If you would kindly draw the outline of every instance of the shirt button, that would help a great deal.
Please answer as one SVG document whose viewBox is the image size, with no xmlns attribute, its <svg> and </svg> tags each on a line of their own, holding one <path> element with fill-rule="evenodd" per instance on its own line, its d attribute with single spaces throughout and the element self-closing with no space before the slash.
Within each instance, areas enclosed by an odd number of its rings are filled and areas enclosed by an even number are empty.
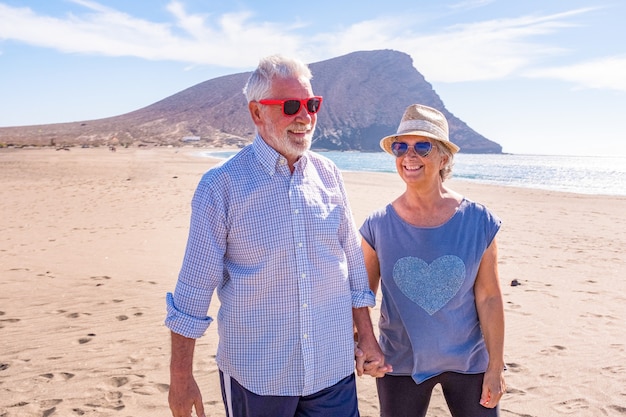
<svg viewBox="0 0 626 417">
<path fill-rule="evenodd" d="M 297 210 L 296 208 L 294 211 L 295 214 L 298 214 L 299 212 L 298 208 Z"/>
<path fill-rule="evenodd" d="M 299 246 L 301 248 L 303 245 L 302 241 L 301 243 L 300 241 L 298 244 L 298 248 Z"/>
<path fill-rule="evenodd" d="M 301 276 L 301 278 L 306 278 L 306 274 L 304 273 L 302 273 Z"/>
<path fill-rule="evenodd" d="M 305 302 L 302 306 L 303 308 L 307 308 L 308 306 L 307 302 L 306 304 Z"/>
<path fill-rule="evenodd" d="M 307 339 L 308 338 L 308 334 L 305 333 L 303 336 L 304 339 Z"/>
</svg>

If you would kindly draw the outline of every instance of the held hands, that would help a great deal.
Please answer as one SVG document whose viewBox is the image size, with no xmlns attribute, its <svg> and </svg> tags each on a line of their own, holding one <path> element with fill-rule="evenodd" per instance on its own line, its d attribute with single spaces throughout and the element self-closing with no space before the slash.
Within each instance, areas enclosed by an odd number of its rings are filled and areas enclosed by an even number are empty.
<svg viewBox="0 0 626 417">
<path fill-rule="evenodd" d="M 378 344 L 375 340 L 370 341 L 359 341 L 359 343 L 355 343 L 355 356 L 357 375 L 361 376 L 365 374 L 378 378 L 382 377 L 387 373 L 393 370 L 391 365 L 385 363 L 384 356 Z"/>
</svg>

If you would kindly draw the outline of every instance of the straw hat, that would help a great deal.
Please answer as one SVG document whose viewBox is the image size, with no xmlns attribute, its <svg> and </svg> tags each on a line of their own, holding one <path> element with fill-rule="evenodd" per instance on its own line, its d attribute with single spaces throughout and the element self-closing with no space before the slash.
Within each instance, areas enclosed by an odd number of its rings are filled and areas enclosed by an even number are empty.
<svg viewBox="0 0 626 417">
<path fill-rule="evenodd" d="M 413 104 L 406 109 L 396 133 L 396 134 L 384 137 L 380 142 L 381 148 L 392 155 L 391 144 L 401 136 L 418 136 L 430 138 L 442 142 L 453 154 L 461 150 L 458 146 L 449 141 L 448 132 L 448 124 L 444 115 L 436 109 L 426 106 L 418 104 Z"/>
</svg>

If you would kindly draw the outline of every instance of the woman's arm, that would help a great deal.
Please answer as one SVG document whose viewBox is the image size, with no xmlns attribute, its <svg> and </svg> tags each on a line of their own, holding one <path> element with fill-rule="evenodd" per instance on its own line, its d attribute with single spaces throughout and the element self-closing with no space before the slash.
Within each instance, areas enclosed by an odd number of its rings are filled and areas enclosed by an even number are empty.
<svg viewBox="0 0 626 417">
<path fill-rule="evenodd" d="M 365 261 L 365 265 L 367 270 L 369 281 L 369 285 L 372 292 L 376 295 L 379 287 L 380 281 L 380 267 L 378 258 L 377 254 L 373 248 L 363 239 L 361 245 Z"/>
<path fill-rule="evenodd" d="M 373 330 L 368 308 L 353 309 L 355 328 L 355 340 L 357 344 L 355 351 L 356 367 L 358 375 L 367 374 L 376 377 L 382 377 L 388 372 L 392 372 L 392 367 L 385 363 L 384 356 L 376 340 Z M 376 294 L 380 279 L 378 259 L 375 250 L 364 240 L 362 240 L 362 245 L 369 281 L 370 289 Z"/>
<path fill-rule="evenodd" d="M 481 327 L 489 356 L 489 364 L 484 378 L 482 395 L 480 401 L 483 406 L 490 408 L 495 408 L 505 391 L 506 387 L 503 375 L 505 365 L 504 360 L 504 310 L 499 278 L 497 262 L 497 245 L 495 239 L 483 254 L 474 288 L 476 306 Z"/>
</svg>

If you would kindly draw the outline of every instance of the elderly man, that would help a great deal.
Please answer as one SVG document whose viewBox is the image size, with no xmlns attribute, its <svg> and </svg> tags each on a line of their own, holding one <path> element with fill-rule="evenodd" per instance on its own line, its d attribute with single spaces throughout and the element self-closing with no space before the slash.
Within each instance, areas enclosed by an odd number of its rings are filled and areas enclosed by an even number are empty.
<svg viewBox="0 0 626 417">
<path fill-rule="evenodd" d="M 167 325 L 171 330 L 172 341 L 170 407 L 175 417 L 191 416 L 192 406 L 200 417 L 204 415 L 201 395 L 192 373 L 195 339 L 201 337 L 213 319 L 206 315 L 214 289 L 220 300 L 217 363 L 219 369 L 223 399 L 228 417 L 359 416 L 354 371 L 353 323 L 358 333 L 357 372 L 380 376 L 390 370 L 375 339 L 368 309 L 376 300 L 369 287 L 358 236 L 339 171 L 330 160 L 309 151 L 322 99 L 312 93 L 309 68 L 299 61 L 278 56 L 262 59 L 244 89 L 250 114 L 258 132 L 253 143 L 224 163 L 208 171 L 201 180 L 193 198 L 191 223 L 187 248 L 175 292 L 167 295 Z"/>
</svg>

